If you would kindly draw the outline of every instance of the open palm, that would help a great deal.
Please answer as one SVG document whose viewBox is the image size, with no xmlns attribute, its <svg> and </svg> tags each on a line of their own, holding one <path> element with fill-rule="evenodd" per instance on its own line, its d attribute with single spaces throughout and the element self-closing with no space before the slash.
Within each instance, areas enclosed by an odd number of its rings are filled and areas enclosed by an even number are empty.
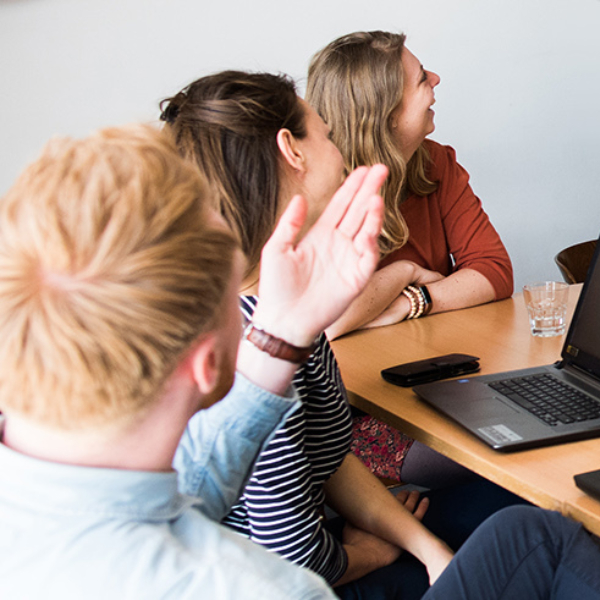
<svg viewBox="0 0 600 600">
<path fill-rule="evenodd" d="M 363 166 L 355 170 L 338 190 L 317 222 L 298 243 L 297 238 L 306 218 L 307 206 L 304 198 L 296 196 L 289 205 L 262 253 L 259 295 L 261 300 L 254 319 L 268 330 L 299 346 L 309 345 L 313 338 L 339 317 L 351 302 L 362 290 L 375 270 L 379 257 L 377 242 L 383 217 L 383 204 L 378 192 L 387 175 L 387 168 L 381 164 L 368 168 Z"/>
</svg>

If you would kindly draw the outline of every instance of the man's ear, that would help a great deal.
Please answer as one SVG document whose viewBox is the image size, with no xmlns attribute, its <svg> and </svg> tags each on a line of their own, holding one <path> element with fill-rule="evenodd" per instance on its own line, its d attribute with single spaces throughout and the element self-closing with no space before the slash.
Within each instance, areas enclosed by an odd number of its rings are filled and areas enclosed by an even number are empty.
<svg viewBox="0 0 600 600">
<path fill-rule="evenodd" d="M 305 158 L 298 141 L 288 129 L 283 128 L 278 131 L 276 139 L 279 150 L 283 158 L 290 167 L 296 171 L 305 171 Z"/>
<path fill-rule="evenodd" d="M 192 375 L 202 395 L 210 395 L 215 389 L 219 381 L 221 365 L 221 358 L 217 341 L 217 337 L 213 332 L 205 335 L 192 352 L 189 358 L 192 371 Z"/>
</svg>

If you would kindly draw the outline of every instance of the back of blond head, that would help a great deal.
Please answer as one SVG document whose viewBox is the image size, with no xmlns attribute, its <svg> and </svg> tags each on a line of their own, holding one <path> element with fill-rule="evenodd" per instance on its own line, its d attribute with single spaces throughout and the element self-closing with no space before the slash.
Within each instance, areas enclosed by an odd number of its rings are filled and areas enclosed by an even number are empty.
<svg viewBox="0 0 600 600">
<path fill-rule="evenodd" d="M 203 205 L 204 187 L 196 169 L 182 160 L 169 136 L 147 126 L 104 130 L 84 140 L 59 139 L 49 143 L 38 160 L 28 167 L 0 203 L 0 409 L 60 428 L 100 425 L 137 414 L 153 401 L 184 353 L 213 322 L 229 280 L 235 244 L 229 234 L 211 224 Z"/>
<path fill-rule="evenodd" d="M 405 35 L 380 31 L 350 33 L 335 40 L 314 55 L 310 63 L 307 84 L 306 98 L 332 130 L 332 138 L 342 154 L 347 172 L 361 165 L 385 164 L 391 170 L 382 191 L 386 209 L 380 244 L 380 249 L 384 255 L 404 245 L 408 236 L 408 230 L 400 211 L 403 189 L 406 181 L 412 190 L 419 194 L 431 193 L 436 187 L 425 177 L 426 150 L 421 146 L 407 165 L 396 145 L 391 130 L 391 115 L 401 103 L 404 83 L 401 62 L 405 39 Z"/>
</svg>

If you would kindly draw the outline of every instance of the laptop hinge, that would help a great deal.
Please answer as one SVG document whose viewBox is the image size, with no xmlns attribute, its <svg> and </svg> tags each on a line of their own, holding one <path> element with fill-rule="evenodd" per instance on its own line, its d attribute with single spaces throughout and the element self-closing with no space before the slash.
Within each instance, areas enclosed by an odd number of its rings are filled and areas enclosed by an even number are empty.
<svg viewBox="0 0 600 600">
<path fill-rule="evenodd" d="M 590 388 L 589 392 L 594 392 L 597 394 L 600 389 L 600 380 L 591 372 L 576 365 L 567 363 L 561 366 L 562 372 L 566 375 L 574 378 L 579 384 Z"/>
</svg>

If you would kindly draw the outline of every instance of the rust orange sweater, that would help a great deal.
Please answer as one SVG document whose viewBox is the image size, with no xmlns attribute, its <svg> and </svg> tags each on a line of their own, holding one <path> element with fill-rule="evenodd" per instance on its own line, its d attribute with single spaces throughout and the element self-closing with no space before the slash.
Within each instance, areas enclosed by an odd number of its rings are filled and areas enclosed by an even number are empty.
<svg viewBox="0 0 600 600">
<path fill-rule="evenodd" d="M 454 149 L 449 146 L 443 146 L 430 140 L 425 140 L 432 159 L 428 175 L 431 180 L 438 182 L 438 190 L 426 197 L 410 195 L 402 205 L 401 210 L 409 229 L 409 239 L 406 245 L 387 256 L 379 265 L 384 266 L 398 260 L 410 260 L 425 268 L 439 272 L 446 276 L 460 269 L 467 268 L 478 271 L 488 279 L 494 288 L 496 300 L 507 298 L 513 293 L 513 274 L 511 261 L 500 238 L 483 209 L 481 202 L 469 185 L 469 176 L 466 170 L 457 163 Z"/>
</svg>

